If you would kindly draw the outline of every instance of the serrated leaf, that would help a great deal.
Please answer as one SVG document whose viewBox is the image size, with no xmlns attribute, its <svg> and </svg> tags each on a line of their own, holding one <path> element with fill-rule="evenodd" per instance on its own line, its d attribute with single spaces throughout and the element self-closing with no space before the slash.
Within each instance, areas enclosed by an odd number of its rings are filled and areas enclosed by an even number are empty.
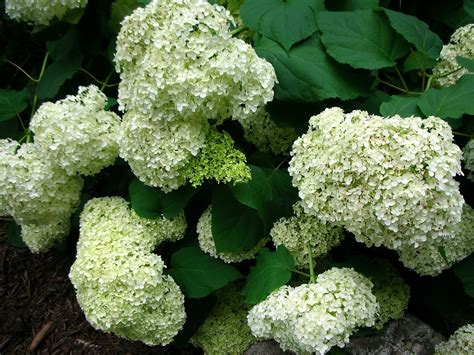
<svg viewBox="0 0 474 355">
<path fill-rule="evenodd" d="M 441 38 L 429 29 L 428 25 L 424 22 L 415 17 L 391 10 L 385 8 L 385 12 L 389 19 L 390 23 L 395 30 L 400 34 L 419 51 L 429 57 L 435 59 L 438 57 L 443 45 Z"/>
<path fill-rule="evenodd" d="M 6 224 L 6 229 L 5 227 L 6 234 L 6 238 L 9 244 L 17 248 L 27 248 L 27 246 L 24 242 L 21 236 L 21 227 L 13 221 L 8 221 Z"/>
<path fill-rule="evenodd" d="M 379 69 L 393 66 L 396 60 L 405 55 L 409 50 L 409 46 L 403 37 L 393 30 L 387 19 L 383 14 L 375 12 L 371 10 L 358 10 L 349 12 L 322 12 L 317 15 L 318 27 L 322 33 L 321 39 L 329 54 L 339 62 L 351 65 L 355 68 L 374 69 Z"/>
<path fill-rule="evenodd" d="M 266 298 L 271 292 L 287 283 L 291 279 L 292 271 L 294 268 L 294 259 L 283 245 L 279 245 L 276 251 L 272 252 L 265 248 L 261 249 L 256 258 L 256 265 L 252 267 L 249 275 L 248 275 L 246 283 L 243 289 L 243 293 L 248 304 L 257 304 Z"/>
<path fill-rule="evenodd" d="M 255 49 L 258 55 L 271 63 L 275 69 L 279 81 L 275 88 L 275 96 L 278 100 L 312 103 L 331 98 L 339 98 L 343 100 L 353 99 L 366 94 L 370 85 L 367 73 L 357 71 L 336 62 L 326 53 L 319 39 L 319 35 L 315 34 L 310 38 L 292 48 L 288 53 L 276 42 L 266 37 L 259 38 L 255 45 Z"/>
<path fill-rule="evenodd" d="M 183 293 L 190 298 L 201 298 L 206 296 L 218 289 L 223 287 L 228 283 L 243 277 L 234 266 L 224 263 L 222 260 L 214 258 L 204 253 L 197 245 L 180 249 L 171 256 L 171 266 L 169 273 L 180 287 Z"/>
<path fill-rule="evenodd" d="M 0 89 L 0 121 L 4 121 L 16 116 L 28 107 L 28 103 L 29 95 L 28 90 L 24 89 L 20 91 Z"/>
<path fill-rule="evenodd" d="M 316 13 L 325 9 L 323 0 L 246 0 L 241 7 L 240 12 L 243 22 L 252 29 L 278 42 L 288 51 L 292 45 L 311 36 L 317 30 L 316 17 Z"/>
<path fill-rule="evenodd" d="M 358 10 L 375 9 L 379 7 L 379 0 L 326 0 L 326 5 L 329 11 L 347 11 Z"/>
<path fill-rule="evenodd" d="M 217 252 L 232 252 L 246 249 L 250 249 L 255 246 L 264 235 L 264 227 L 263 222 L 256 210 L 240 203 L 236 200 L 231 190 L 226 185 L 219 185 L 213 190 L 212 205 L 212 232 Z"/>
<path fill-rule="evenodd" d="M 383 116 L 387 117 L 397 115 L 404 117 L 416 116 L 418 117 L 423 116 L 417 105 L 418 99 L 417 97 L 406 97 L 402 96 L 394 95 L 387 101 L 381 104 L 380 108 L 380 112 Z"/>
<path fill-rule="evenodd" d="M 403 71 L 408 72 L 413 70 L 430 69 L 434 67 L 436 63 L 436 59 L 430 58 L 418 51 L 414 51 L 416 52 L 411 52 L 407 58 L 404 63 Z"/>
<path fill-rule="evenodd" d="M 434 116 L 442 118 L 459 118 L 464 114 L 474 114 L 474 75 L 465 75 L 460 78 L 456 84 L 446 88 L 438 89 L 431 88 L 419 97 L 418 105 L 422 112 L 427 116 Z"/>
<path fill-rule="evenodd" d="M 459 65 L 463 66 L 466 69 L 471 73 L 474 73 L 474 59 L 465 58 L 463 57 L 457 56 L 456 59 Z"/>
<path fill-rule="evenodd" d="M 456 275 L 459 279 L 463 285 L 465 291 L 470 297 L 474 298 L 474 254 L 471 255 L 456 265 L 453 268 Z"/>
</svg>

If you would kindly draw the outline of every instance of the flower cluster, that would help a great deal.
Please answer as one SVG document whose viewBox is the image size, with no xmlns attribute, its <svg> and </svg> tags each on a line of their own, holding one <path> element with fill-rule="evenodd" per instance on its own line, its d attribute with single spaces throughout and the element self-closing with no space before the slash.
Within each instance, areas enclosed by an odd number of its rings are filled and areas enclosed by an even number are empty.
<svg viewBox="0 0 474 355">
<path fill-rule="evenodd" d="M 474 139 L 470 139 L 463 149 L 464 167 L 468 172 L 468 176 L 467 174 L 468 179 L 474 182 Z"/>
<path fill-rule="evenodd" d="M 433 68 L 434 82 L 437 86 L 444 87 L 454 85 L 459 79 L 461 77 L 469 71 L 460 65 L 459 65 L 456 59 L 458 56 L 470 59 L 474 59 L 474 24 L 469 24 L 459 28 L 452 35 L 449 43 L 442 48 L 437 65 Z"/>
<path fill-rule="evenodd" d="M 107 98 L 96 86 L 92 85 L 88 87 L 79 87 L 77 96 L 69 96 L 55 103 L 49 102 L 42 104 L 31 120 L 30 128 L 35 135 L 35 143 L 41 146 L 51 159 L 70 175 L 92 175 L 97 173 L 103 168 L 113 163 L 118 154 L 118 147 L 117 136 L 120 119 L 115 113 L 104 110 Z"/>
<path fill-rule="evenodd" d="M 165 266 L 160 256 L 153 253 L 154 247 L 166 240 L 176 240 L 184 236 L 186 224 L 183 214 L 172 220 L 167 220 L 163 217 L 155 220 L 143 220 L 130 210 L 126 201 L 118 197 L 91 199 L 85 206 L 80 218 L 80 236 L 77 248 L 77 258 L 70 270 L 70 278 L 76 289 L 77 299 L 89 322 L 97 329 L 112 332 L 119 336 L 134 340 L 139 340 L 149 345 L 168 344 L 182 327 L 185 321 L 184 297 L 174 280 L 163 272 Z"/>
<path fill-rule="evenodd" d="M 461 173 L 461 149 L 452 142 L 453 136 L 448 123 L 434 116 L 424 119 L 416 117 L 402 118 L 397 116 L 386 118 L 370 115 L 362 110 L 345 114 L 341 108 L 330 108 L 311 118 L 308 132 L 294 142 L 289 170 L 306 212 L 314 215 L 324 222 L 339 224 L 355 234 L 357 240 L 368 245 L 383 245 L 394 250 L 406 246 L 417 246 L 424 241 L 448 236 L 460 220 L 464 201 L 454 176 Z"/>
<path fill-rule="evenodd" d="M 282 128 L 277 126 L 266 110 L 262 108 L 257 111 L 254 116 L 241 121 L 244 132 L 244 138 L 256 146 L 261 151 L 278 155 L 279 154 L 288 155 L 289 152 L 293 143 L 297 137 L 296 131 L 292 128 Z"/>
<path fill-rule="evenodd" d="M 243 297 L 235 285 L 232 284 L 217 292 L 217 301 L 209 314 L 203 323 L 191 339 L 191 343 L 195 346 L 203 349 L 204 353 L 209 355 L 228 354 L 242 354 L 258 340 L 253 336 L 247 323 L 247 317 L 249 306 L 245 304 Z"/>
<path fill-rule="evenodd" d="M 118 36 L 115 58 L 116 68 L 122 78 L 119 87 L 119 107 L 132 117 L 123 120 L 122 135 L 127 138 L 120 142 L 120 156 L 129 162 L 138 178 L 146 184 L 169 190 L 175 189 L 186 182 L 183 167 L 187 164 L 208 162 L 206 157 L 189 162 L 204 147 L 210 119 L 219 123 L 230 117 L 243 121 L 254 114 L 258 109 L 273 98 L 273 86 L 276 80 L 276 75 L 271 65 L 258 57 L 250 45 L 238 39 L 232 38 L 228 26 L 232 20 L 227 10 L 222 7 L 212 5 L 203 0 L 153 0 L 144 8 L 138 8 L 129 16 L 125 18 Z M 213 171 L 210 165 L 204 175 L 197 180 L 210 177 L 208 173 Z M 145 140 L 140 133 L 146 129 Z M 238 152 L 234 152 L 230 157 L 235 158 Z M 174 136 L 178 126 L 178 136 Z M 238 158 L 238 166 L 243 161 Z M 226 165 L 234 163 L 231 159 Z M 238 167 L 233 170 L 242 170 Z"/>
<path fill-rule="evenodd" d="M 282 218 L 274 224 L 270 232 L 270 235 L 275 245 L 284 245 L 295 259 L 295 266 L 299 268 L 308 268 L 309 262 L 309 249 L 314 258 L 323 256 L 327 254 L 329 250 L 338 245 L 344 237 L 344 232 L 342 227 L 335 226 L 321 222 L 317 217 L 305 213 L 299 201 L 293 206 L 294 214 L 291 218 Z"/>
<path fill-rule="evenodd" d="M 22 225 L 22 235 L 24 240 L 33 252 L 40 252 L 48 250 L 54 243 L 67 235 L 69 231 L 69 217 L 78 205 L 83 182 L 82 178 L 75 176 L 68 176 L 64 171 L 54 164 L 40 147 L 31 143 L 20 145 L 16 142 L 9 140 L 0 140 L 0 211 L 13 217 L 18 224 Z"/>
<path fill-rule="evenodd" d="M 468 355 L 472 354 L 474 347 L 474 324 L 468 324 L 457 329 L 451 337 L 445 342 L 441 343 L 436 346 L 434 354 L 437 355 Z"/>
<path fill-rule="evenodd" d="M 249 259 L 253 259 L 260 249 L 268 241 L 264 237 L 255 247 L 250 250 L 246 250 L 238 252 L 227 252 L 217 253 L 212 231 L 212 205 L 210 205 L 204 212 L 199 219 L 196 230 L 197 230 L 199 245 L 201 250 L 215 258 L 218 258 L 227 263 L 238 262 Z"/>
<path fill-rule="evenodd" d="M 84 8 L 87 4 L 88 0 L 5 0 L 5 9 L 6 13 L 10 18 L 33 23 L 37 25 L 48 25 L 51 20 L 55 18 L 62 19 L 66 12 L 72 9 Z"/>
<path fill-rule="evenodd" d="M 426 275 L 435 276 L 470 255 L 474 250 L 474 211 L 469 205 L 464 204 L 461 222 L 456 226 L 451 236 L 440 239 L 427 241 L 423 243 L 417 248 L 409 247 L 402 248 L 399 252 L 400 259 L 406 267 L 412 269 L 421 275 Z"/>
<path fill-rule="evenodd" d="M 305 352 L 324 354 L 333 346 L 343 346 L 356 328 L 363 326 L 374 326 L 378 309 L 376 298 L 371 291 L 372 284 L 367 278 L 351 269 L 347 268 L 333 268 L 319 275 L 315 284 L 305 284 L 295 288 L 284 286 L 273 292 L 263 301 L 252 308 L 248 316 L 248 323 L 254 336 L 261 338 L 274 338 L 283 350 L 290 350 L 298 353 Z"/>
</svg>

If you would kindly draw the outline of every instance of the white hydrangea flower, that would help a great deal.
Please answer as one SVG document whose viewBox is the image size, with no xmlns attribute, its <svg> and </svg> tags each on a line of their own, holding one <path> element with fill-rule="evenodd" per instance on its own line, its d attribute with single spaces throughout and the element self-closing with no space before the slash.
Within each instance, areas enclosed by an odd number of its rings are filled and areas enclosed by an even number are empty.
<svg viewBox="0 0 474 355">
<path fill-rule="evenodd" d="M 349 341 L 349 337 L 358 327 L 374 325 L 379 307 L 375 297 L 371 291 L 372 283 L 364 276 L 348 268 L 333 268 L 317 276 L 315 284 L 304 284 L 295 288 L 284 286 L 276 290 L 263 301 L 252 308 L 248 316 L 248 323 L 254 336 L 267 339 L 271 338 L 275 339 L 283 350 L 289 350 L 299 353 L 309 353 L 324 354 L 336 345 L 342 347 Z"/>
<path fill-rule="evenodd" d="M 440 239 L 426 241 L 416 248 L 407 246 L 398 251 L 402 263 L 408 268 L 412 269 L 420 275 L 436 276 L 456 263 L 462 260 L 474 252 L 474 211 L 469 205 L 464 204 L 461 222 L 455 228 L 451 236 Z"/>
<path fill-rule="evenodd" d="M 63 240 L 70 232 L 70 218 L 69 217 L 55 221 L 48 221 L 48 223 L 42 224 L 38 223 L 32 224 L 21 224 L 21 235 L 23 240 L 30 250 L 35 253 L 47 252 L 53 245 Z"/>
<path fill-rule="evenodd" d="M 242 120 L 251 115 L 261 106 L 273 98 L 273 87 L 276 81 L 276 75 L 271 64 L 258 57 L 252 47 L 239 39 L 232 38 L 228 26 L 232 20 L 227 10 L 220 6 L 210 4 L 204 0 L 153 0 L 144 8 L 137 9 L 122 22 L 122 27 L 117 39 L 117 48 L 115 58 L 116 70 L 122 74 L 119 89 L 119 101 L 120 109 L 128 111 L 132 110 L 145 116 L 157 119 L 172 120 L 178 118 L 186 118 L 192 120 L 203 117 L 220 121 L 229 117 Z"/>
<path fill-rule="evenodd" d="M 244 138 L 256 146 L 261 151 L 278 155 L 281 154 L 288 155 L 292 145 L 297 137 L 296 131 L 292 128 L 284 128 L 278 127 L 264 108 L 260 108 L 254 115 L 240 121 L 244 131 Z"/>
<path fill-rule="evenodd" d="M 119 132 L 120 156 L 127 161 L 136 176 L 147 185 L 160 187 L 163 191 L 167 192 L 185 184 L 187 178 L 182 174 L 182 170 L 186 165 L 191 157 L 197 155 L 200 149 L 204 146 L 209 126 L 205 120 L 197 120 L 189 121 L 176 119 L 170 122 L 148 119 L 144 116 L 133 111 L 129 111 L 124 116 Z"/>
<path fill-rule="evenodd" d="M 206 355 L 235 354 L 235 355 L 244 354 L 247 349 L 258 340 L 253 336 L 247 323 L 247 316 L 250 306 L 244 303 L 244 299 L 237 288 L 233 283 L 217 292 L 217 301 L 210 313 L 191 339 L 193 345 L 202 349 Z"/>
<path fill-rule="evenodd" d="M 87 87 L 80 87 L 77 96 L 69 96 L 55 103 L 48 102 L 41 105 L 32 118 L 29 128 L 35 133 L 35 143 L 41 146 L 53 161 L 70 175 L 94 175 L 107 166 L 112 165 L 118 154 L 118 145 L 117 136 L 120 119 L 115 113 L 104 110 L 107 98 L 96 86 L 92 85 Z"/>
<path fill-rule="evenodd" d="M 429 239 L 441 238 L 449 235 L 460 220 L 464 201 L 454 176 L 462 173 L 460 164 L 462 152 L 453 141 L 453 135 L 447 122 L 435 117 L 424 119 L 416 117 L 402 118 L 398 116 L 386 118 L 371 115 L 363 111 L 355 111 L 346 114 L 338 107 L 326 110 L 311 118 L 308 132 L 296 140 L 293 147 L 289 170 L 306 212 L 314 215 L 324 222 L 339 224 L 355 234 L 357 240 L 366 244 L 398 249 L 404 246 L 417 246 Z"/>
<path fill-rule="evenodd" d="M 77 258 L 70 270 L 70 278 L 75 287 L 78 301 L 88 320 L 93 327 L 133 340 L 139 340 L 149 345 L 168 344 L 182 327 L 185 321 L 184 297 L 178 286 L 171 277 L 162 273 L 165 266 L 160 256 L 153 253 L 154 248 L 164 240 L 176 240 L 184 236 L 186 225 L 183 215 L 171 220 L 160 218 L 154 221 L 143 222 L 130 210 L 126 201 L 118 197 L 91 199 L 85 206 L 80 218 L 80 236 L 77 249 Z"/>
<path fill-rule="evenodd" d="M 20 224 L 46 224 L 67 218 L 73 213 L 80 201 L 80 194 L 83 183 L 82 178 L 68 175 L 51 161 L 41 148 L 31 142 L 20 146 L 15 142 L 16 148 L 11 141 L 3 142 L 0 157 L 8 159 L 0 164 L 2 168 L 0 174 L 2 178 L 0 185 L 0 192 L 3 209 Z M 17 149 L 13 155 L 13 149 Z"/>
<path fill-rule="evenodd" d="M 33 23 L 37 25 L 48 25 L 51 20 L 55 18 L 62 19 L 69 10 L 83 8 L 87 5 L 88 0 L 5 0 L 5 9 L 6 13 L 10 18 L 22 21 Z"/>
<path fill-rule="evenodd" d="M 474 348 L 474 324 L 468 324 L 457 329 L 446 342 L 442 342 L 435 347 L 434 355 L 472 355 Z"/>
<path fill-rule="evenodd" d="M 449 44 L 443 46 L 437 64 L 433 69 L 434 78 L 433 83 L 439 86 L 444 87 L 454 85 L 459 79 L 461 77 L 469 71 L 457 63 L 456 57 L 458 56 L 470 59 L 474 59 L 474 24 L 468 24 L 468 25 L 458 28 L 451 37 Z"/>
<path fill-rule="evenodd" d="M 468 176 L 467 174 L 468 179 L 474 182 L 474 139 L 470 139 L 463 149 L 464 166 L 467 171 L 468 169 Z"/>
<path fill-rule="evenodd" d="M 295 266 L 298 268 L 309 268 L 309 259 L 308 248 L 311 248 L 313 258 L 324 256 L 334 247 L 340 244 L 344 236 L 343 228 L 322 222 L 316 217 L 305 213 L 300 201 L 293 205 L 294 215 L 288 218 L 282 218 L 275 223 L 270 231 L 270 235 L 275 245 L 284 245 L 295 259 Z"/>
<path fill-rule="evenodd" d="M 225 252 L 217 253 L 212 232 L 212 204 L 202 214 L 198 221 L 196 229 L 198 236 L 199 245 L 201 250 L 215 258 L 218 258 L 227 263 L 240 262 L 244 260 L 253 259 L 263 245 L 265 245 L 268 239 L 264 238 L 254 247 L 251 249 L 238 252 Z"/>
<path fill-rule="evenodd" d="M 8 205 L 10 196 L 9 197 L 9 192 L 11 188 L 10 163 L 15 157 L 16 150 L 20 147 L 17 142 L 10 139 L 0 139 L 0 216 L 9 215 L 9 209 Z"/>
</svg>

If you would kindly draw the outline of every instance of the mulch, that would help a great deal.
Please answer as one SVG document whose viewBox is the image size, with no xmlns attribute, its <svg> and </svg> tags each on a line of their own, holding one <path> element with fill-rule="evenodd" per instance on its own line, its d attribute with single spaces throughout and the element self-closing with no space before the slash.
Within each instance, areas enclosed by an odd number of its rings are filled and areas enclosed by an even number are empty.
<svg viewBox="0 0 474 355">
<path fill-rule="evenodd" d="M 52 252 L 43 254 L 33 254 L 27 249 L 18 249 L 11 246 L 5 241 L 4 233 L 0 224 L 0 354 L 36 353 L 41 354 L 175 354 L 194 354 L 193 350 L 174 349 L 170 347 L 151 347 L 138 342 L 129 341 L 94 329 L 87 322 L 76 300 L 74 289 L 68 277 L 69 268 L 73 261 Z"/>
</svg>

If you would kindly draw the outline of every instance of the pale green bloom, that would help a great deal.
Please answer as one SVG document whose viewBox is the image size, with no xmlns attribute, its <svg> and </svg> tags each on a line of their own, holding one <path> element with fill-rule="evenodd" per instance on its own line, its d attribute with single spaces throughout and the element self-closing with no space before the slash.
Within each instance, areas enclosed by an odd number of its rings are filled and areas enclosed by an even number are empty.
<svg viewBox="0 0 474 355">
<path fill-rule="evenodd" d="M 468 324 L 461 327 L 454 332 L 451 336 L 448 341 L 442 343 L 437 345 L 435 349 L 435 355 L 472 355 L 474 348 L 474 324 Z"/>
<path fill-rule="evenodd" d="M 49 221 L 43 224 L 38 223 L 32 224 L 21 224 L 21 235 L 24 242 L 32 252 L 37 253 L 48 251 L 53 245 L 63 240 L 70 232 L 70 218 L 68 216 L 63 219 L 55 221 Z"/>
</svg>

